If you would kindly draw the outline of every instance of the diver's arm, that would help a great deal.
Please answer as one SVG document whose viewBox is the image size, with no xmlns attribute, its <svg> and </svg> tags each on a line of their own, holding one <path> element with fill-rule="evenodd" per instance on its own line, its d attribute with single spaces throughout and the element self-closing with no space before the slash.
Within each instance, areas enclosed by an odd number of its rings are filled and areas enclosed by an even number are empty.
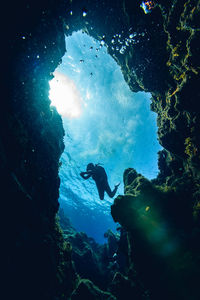
<svg viewBox="0 0 200 300">
<path fill-rule="evenodd" d="M 80 175 L 83 179 L 87 179 L 91 177 L 92 176 L 91 172 L 81 172 Z"/>
</svg>

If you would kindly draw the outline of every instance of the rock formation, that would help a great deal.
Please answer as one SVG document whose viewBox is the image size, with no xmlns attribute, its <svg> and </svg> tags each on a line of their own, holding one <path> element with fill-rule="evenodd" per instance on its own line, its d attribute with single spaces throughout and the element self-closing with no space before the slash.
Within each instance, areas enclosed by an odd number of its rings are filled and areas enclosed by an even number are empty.
<svg viewBox="0 0 200 300">
<path fill-rule="evenodd" d="M 4 16 L 2 27 L 2 84 L 3 88 L 1 105 L 0 148 L 0 166 L 3 231 L 3 275 L 5 291 L 8 299 L 71 299 L 81 299 L 76 295 L 85 295 L 90 287 L 93 291 L 93 299 L 99 299 L 101 292 L 88 281 L 81 281 L 77 287 L 77 277 L 71 261 L 71 249 L 64 239 L 55 218 L 58 209 L 59 181 L 58 172 L 60 156 L 64 148 L 62 120 L 54 108 L 50 108 L 48 96 L 50 80 L 55 69 L 61 61 L 65 52 L 64 35 L 80 29 L 107 45 L 108 51 L 121 67 L 124 77 L 132 91 L 144 91 L 152 93 L 151 109 L 158 114 L 158 138 L 164 149 L 159 155 L 160 174 L 152 183 L 131 169 L 124 172 L 125 195 L 117 198 L 112 208 L 112 215 L 129 233 L 128 248 L 129 270 L 126 275 L 116 275 L 114 282 L 121 282 L 134 295 L 135 271 L 151 294 L 143 296 L 153 299 L 172 299 L 172 292 L 176 299 L 199 299 L 198 283 L 199 273 L 199 240 L 200 210 L 199 185 L 200 149 L 199 72 L 200 36 L 199 32 L 200 16 L 200 0 L 157 0 L 150 13 L 146 15 L 140 5 L 142 1 L 116 0 L 107 1 L 89 0 L 83 1 L 76 0 L 26 1 L 9 1 L 3 3 L 1 9 Z M 116 285 L 110 290 L 120 299 L 120 292 Z M 104 294 L 101 299 L 115 299 L 112 295 Z"/>
<path fill-rule="evenodd" d="M 71 264 L 76 272 L 76 286 L 72 294 L 72 299 L 81 299 L 89 297 L 93 299 L 113 299 L 123 300 L 125 296 L 127 300 L 132 298 L 134 295 L 138 299 L 148 300 L 148 294 L 142 285 L 137 275 L 135 270 L 132 270 L 132 276 L 130 276 L 130 263 L 128 247 L 127 232 L 122 228 L 118 228 L 121 234 L 114 234 L 110 229 L 104 234 L 108 242 L 102 245 L 97 244 L 93 238 L 89 238 L 85 233 L 76 231 L 71 225 L 69 220 L 62 209 L 59 209 L 59 215 L 61 228 L 63 229 L 63 236 L 66 244 L 71 251 Z"/>
<path fill-rule="evenodd" d="M 133 169 L 127 169 L 124 173 L 125 195 L 116 198 L 111 210 L 113 218 L 128 230 L 130 247 L 129 253 L 130 259 L 130 269 L 136 269 L 145 286 L 150 292 L 151 299 L 159 299 L 162 294 L 162 299 L 169 299 L 173 294 L 175 299 L 198 299 L 198 291 L 196 279 L 199 272 L 198 237 L 197 228 L 194 224 L 192 216 L 192 205 L 188 200 L 191 194 L 187 187 L 191 184 L 185 179 L 178 180 L 170 186 L 165 185 L 161 186 L 148 180 L 138 173 Z"/>
</svg>

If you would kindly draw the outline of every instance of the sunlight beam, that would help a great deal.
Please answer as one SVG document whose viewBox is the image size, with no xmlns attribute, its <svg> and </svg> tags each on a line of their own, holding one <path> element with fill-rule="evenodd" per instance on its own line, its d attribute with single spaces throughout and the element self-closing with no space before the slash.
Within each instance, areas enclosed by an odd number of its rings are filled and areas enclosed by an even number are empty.
<svg viewBox="0 0 200 300">
<path fill-rule="evenodd" d="M 54 74 L 54 78 L 49 82 L 50 88 L 49 94 L 49 98 L 51 101 L 51 105 L 56 107 L 58 112 L 63 116 L 67 117 L 68 118 L 77 118 L 81 115 L 82 109 L 82 100 L 76 86 L 75 86 L 74 82 L 65 75 L 55 70 Z"/>
</svg>

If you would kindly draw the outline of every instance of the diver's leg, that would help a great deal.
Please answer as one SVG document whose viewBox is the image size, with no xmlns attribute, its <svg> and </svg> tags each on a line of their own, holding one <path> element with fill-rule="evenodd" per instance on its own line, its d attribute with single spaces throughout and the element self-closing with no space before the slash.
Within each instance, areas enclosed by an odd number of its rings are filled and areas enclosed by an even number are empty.
<svg viewBox="0 0 200 300">
<path fill-rule="evenodd" d="M 102 185 L 98 184 L 96 184 L 99 196 L 99 197 L 102 201 L 104 198 L 104 187 L 103 189 Z"/>
<path fill-rule="evenodd" d="M 112 192 L 111 189 L 108 183 L 108 181 L 105 186 L 105 190 L 106 192 L 110 198 L 113 198 L 117 191 L 118 187 L 118 186 L 117 184 Z"/>
</svg>

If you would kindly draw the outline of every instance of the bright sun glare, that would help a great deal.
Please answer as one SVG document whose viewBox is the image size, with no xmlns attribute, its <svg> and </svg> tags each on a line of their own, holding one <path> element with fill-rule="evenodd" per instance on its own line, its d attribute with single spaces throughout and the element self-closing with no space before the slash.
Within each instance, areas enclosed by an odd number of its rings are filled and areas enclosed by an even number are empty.
<svg viewBox="0 0 200 300">
<path fill-rule="evenodd" d="M 81 106 L 82 100 L 76 87 L 73 81 L 70 79 L 65 75 L 59 72 L 55 71 L 54 74 L 54 78 L 49 82 L 50 86 L 50 88 L 49 97 L 51 101 L 51 105 L 55 106 L 60 114 L 68 118 L 76 118 L 80 116 L 81 112 Z"/>
</svg>

